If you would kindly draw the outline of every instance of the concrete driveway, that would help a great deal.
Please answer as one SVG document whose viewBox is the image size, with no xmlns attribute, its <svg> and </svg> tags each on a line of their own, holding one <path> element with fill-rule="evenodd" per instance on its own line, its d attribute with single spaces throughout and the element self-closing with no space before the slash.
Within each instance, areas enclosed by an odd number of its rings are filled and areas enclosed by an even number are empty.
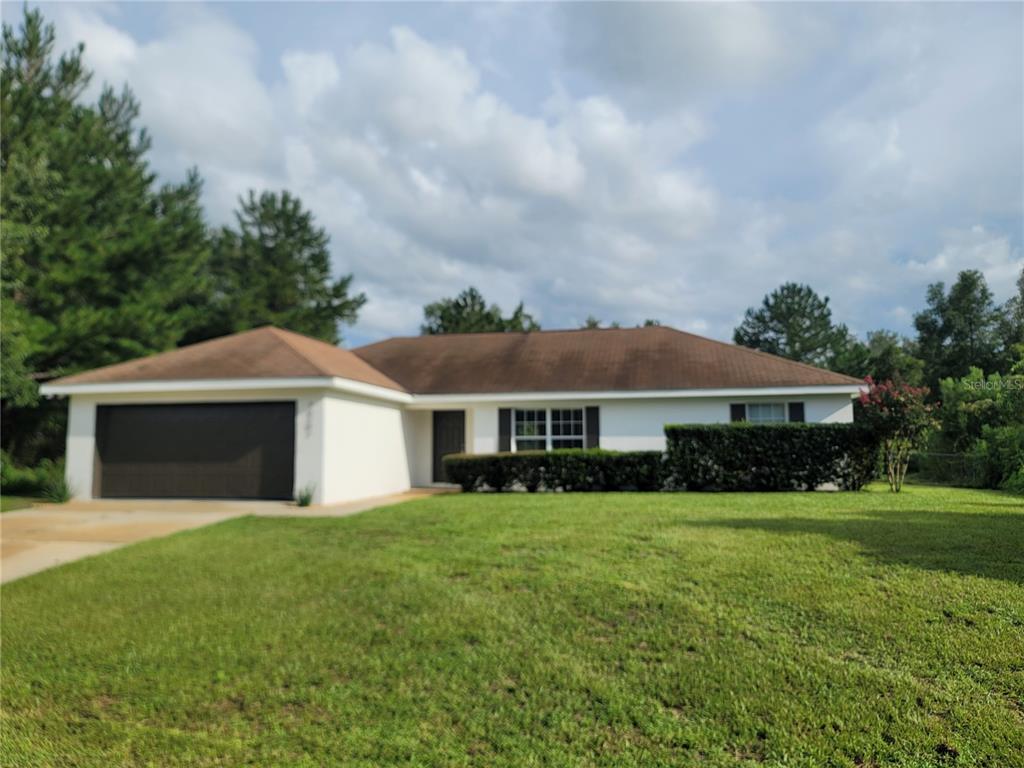
<svg viewBox="0 0 1024 768">
<path fill-rule="evenodd" d="M 234 502 L 175 500 L 94 500 L 57 505 L 45 504 L 0 514 L 0 583 L 5 583 L 64 563 L 107 552 L 132 543 L 204 526 L 245 515 L 312 517 L 340 517 L 437 493 L 439 489 L 414 489 L 410 492 L 343 504 L 300 508 L 290 503 L 268 502 Z"/>
</svg>

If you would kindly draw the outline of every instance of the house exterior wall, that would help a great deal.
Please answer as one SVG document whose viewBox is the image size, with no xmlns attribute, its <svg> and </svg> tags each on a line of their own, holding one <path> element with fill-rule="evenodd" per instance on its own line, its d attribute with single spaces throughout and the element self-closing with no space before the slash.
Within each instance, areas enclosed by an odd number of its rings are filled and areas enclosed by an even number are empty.
<svg viewBox="0 0 1024 768">
<path fill-rule="evenodd" d="M 323 483 L 320 503 L 335 503 L 396 493 L 409 489 L 411 484 L 407 434 L 409 423 L 400 405 L 347 396 L 328 394 L 323 399 L 324 418 Z"/>
<path fill-rule="evenodd" d="M 613 450 L 664 450 L 666 423 L 712 423 L 729 421 L 729 404 L 735 402 L 804 402 L 807 422 L 835 423 L 853 421 L 853 408 L 850 394 L 824 394 L 787 396 L 637 398 L 509 401 L 497 403 L 402 404 L 324 389 L 257 389 L 240 391 L 200 391 L 104 395 L 80 394 L 70 395 L 66 461 L 68 479 L 76 499 L 92 497 L 97 405 L 116 404 L 275 401 L 296 402 L 295 492 L 312 486 L 314 504 L 328 504 L 401 492 L 414 485 L 432 484 L 433 442 L 433 409 L 466 411 L 466 451 L 472 453 L 490 453 L 498 451 L 498 412 L 500 408 L 600 407 L 600 447 Z"/>
<path fill-rule="evenodd" d="M 467 423 L 472 425 L 467 441 L 467 450 L 474 453 L 490 453 L 498 450 L 498 409 L 503 408 L 578 408 L 597 405 L 600 409 L 600 448 L 612 450 L 665 450 L 664 425 L 671 423 L 724 423 L 730 420 L 729 403 L 787 402 L 796 401 L 805 402 L 805 417 L 808 423 L 840 423 L 853 421 L 853 405 L 849 394 L 828 394 L 779 397 L 731 397 L 589 400 L 547 402 L 537 401 L 517 402 L 512 400 L 498 404 L 466 404 Z M 454 408 L 459 406 L 452 404 L 443 407 Z"/>
<path fill-rule="evenodd" d="M 432 411 L 420 410 L 408 410 L 403 413 L 405 432 L 406 454 L 409 469 L 410 483 L 414 486 L 425 486 L 432 483 Z"/>
<path fill-rule="evenodd" d="M 467 452 L 480 454 L 497 452 L 499 448 L 498 441 L 498 417 L 499 405 L 478 405 L 467 409 L 467 420 L 472 422 L 472 431 L 467 442 Z M 468 418 L 471 413 L 473 418 Z"/>
<path fill-rule="evenodd" d="M 313 503 L 322 503 L 324 449 L 323 392 L 300 390 L 253 390 L 242 392 L 194 392 L 103 395 L 73 395 L 69 397 L 69 416 L 66 443 L 66 476 L 75 499 L 93 498 L 96 411 L 97 405 L 194 403 L 201 402 L 296 402 L 296 417 L 294 465 L 295 491 L 311 485 L 315 488 Z"/>
</svg>

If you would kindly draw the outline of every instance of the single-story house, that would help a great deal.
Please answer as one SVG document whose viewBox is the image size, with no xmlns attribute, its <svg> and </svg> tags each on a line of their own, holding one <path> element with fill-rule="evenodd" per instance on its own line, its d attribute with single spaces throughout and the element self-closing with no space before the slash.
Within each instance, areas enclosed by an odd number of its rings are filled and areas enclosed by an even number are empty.
<svg viewBox="0 0 1024 768">
<path fill-rule="evenodd" d="M 483 453 L 556 448 L 664 449 L 664 424 L 748 421 L 850 422 L 861 381 L 764 353 L 660 326 L 642 328 L 464 334 L 395 338 L 348 350 L 275 327 L 264 327 L 51 381 L 41 388 L 44 395 L 69 397 L 66 467 L 74 497 L 190 497 L 287 499 L 310 488 L 315 503 L 332 503 L 393 493 L 443 481 L 442 456 L 455 452 Z"/>
</svg>

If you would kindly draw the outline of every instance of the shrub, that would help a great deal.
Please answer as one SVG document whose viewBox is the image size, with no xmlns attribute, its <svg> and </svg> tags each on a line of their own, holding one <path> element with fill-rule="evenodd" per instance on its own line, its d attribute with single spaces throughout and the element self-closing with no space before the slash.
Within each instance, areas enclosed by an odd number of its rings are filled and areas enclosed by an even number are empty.
<svg viewBox="0 0 1024 768">
<path fill-rule="evenodd" d="M 843 490 L 858 490 L 875 476 L 877 466 L 878 440 L 871 431 L 857 424 L 821 424 L 791 423 L 758 425 L 746 423 L 698 425 L 668 425 L 665 429 L 668 442 L 667 462 L 669 483 L 674 487 L 693 490 L 764 491 L 811 490 L 831 482 Z"/>
<path fill-rule="evenodd" d="M 52 503 L 65 503 L 69 501 L 73 495 L 73 490 L 67 480 L 63 473 L 50 478 L 42 489 L 42 497 Z"/>
<path fill-rule="evenodd" d="M 937 435 L 939 450 L 968 451 L 974 442 L 982 438 L 985 427 L 1000 427 L 1024 423 L 1024 360 L 1014 367 L 1013 373 L 1005 375 L 993 374 L 986 377 L 980 369 L 972 368 L 967 376 L 957 379 L 946 378 L 940 382 L 942 407 L 939 413 L 940 430 Z"/>
<path fill-rule="evenodd" d="M 664 487 L 663 453 L 656 451 L 617 452 L 601 450 L 554 450 L 488 454 L 454 454 L 443 458 L 448 480 L 459 485 L 467 492 L 488 489 L 499 492 L 519 487 L 528 491 L 658 491 Z"/>
<path fill-rule="evenodd" d="M 878 384 L 868 378 L 869 390 L 860 395 L 858 414 L 860 421 L 874 433 L 881 443 L 890 490 L 899 493 L 908 469 L 911 453 L 922 446 L 928 434 L 937 424 L 933 414 L 934 407 L 924 402 L 928 389 L 888 381 Z"/>
<path fill-rule="evenodd" d="M 968 454 L 982 466 L 982 486 L 992 488 L 1005 488 L 1014 476 L 1024 472 L 1024 425 L 1017 425 L 998 427 L 983 427 L 982 438 L 976 442 Z"/>
<path fill-rule="evenodd" d="M 1003 484 L 1003 489 L 1011 493 L 1020 495 L 1024 495 L 1024 468 L 1019 469 L 1006 480 Z"/>
<path fill-rule="evenodd" d="M 298 507 L 306 507 L 311 506 L 315 491 L 315 484 L 308 484 L 299 490 L 295 500 Z"/>
<path fill-rule="evenodd" d="M 992 374 L 986 377 L 980 369 L 973 367 L 967 375 L 958 379 L 944 379 L 941 383 L 942 407 L 939 413 L 940 429 L 931 436 L 929 452 L 921 454 L 918 463 L 923 478 L 959 486 L 1015 489 L 1024 483 L 1024 358 L 1016 363 L 1009 375 Z"/>
<path fill-rule="evenodd" d="M 43 496 L 48 488 L 64 480 L 64 461 L 43 460 L 35 468 L 18 467 L 11 461 L 9 455 L 5 452 L 0 455 L 0 487 L 5 494 L 31 496 Z"/>
</svg>

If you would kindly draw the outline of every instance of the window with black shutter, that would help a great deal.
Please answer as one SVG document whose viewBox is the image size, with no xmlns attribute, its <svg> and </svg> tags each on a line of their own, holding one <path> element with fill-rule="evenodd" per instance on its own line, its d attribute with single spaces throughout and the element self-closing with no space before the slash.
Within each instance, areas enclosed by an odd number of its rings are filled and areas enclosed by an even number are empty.
<svg viewBox="0 0 1024 768">
<path fill-rule="evenodd" d="M 805 422 L 805 408 L 803 402 L 790 402 L 788 405 L 788 418 L 789 422 Z"/>
<path fill-rule="evenodd" d="M 501 452 L 509 452 L 511 449 L 511 409 L 505 408 L 499 410 L 498 414 L 499 428 L 498 450 Z"/>
<path fill-rule="evenodd" d="M 586 409 L 586 447 L 592 449 L 599 447 L 600 441 L 599 407 L 595 406 L 588 406 Z"/>
</svg>

